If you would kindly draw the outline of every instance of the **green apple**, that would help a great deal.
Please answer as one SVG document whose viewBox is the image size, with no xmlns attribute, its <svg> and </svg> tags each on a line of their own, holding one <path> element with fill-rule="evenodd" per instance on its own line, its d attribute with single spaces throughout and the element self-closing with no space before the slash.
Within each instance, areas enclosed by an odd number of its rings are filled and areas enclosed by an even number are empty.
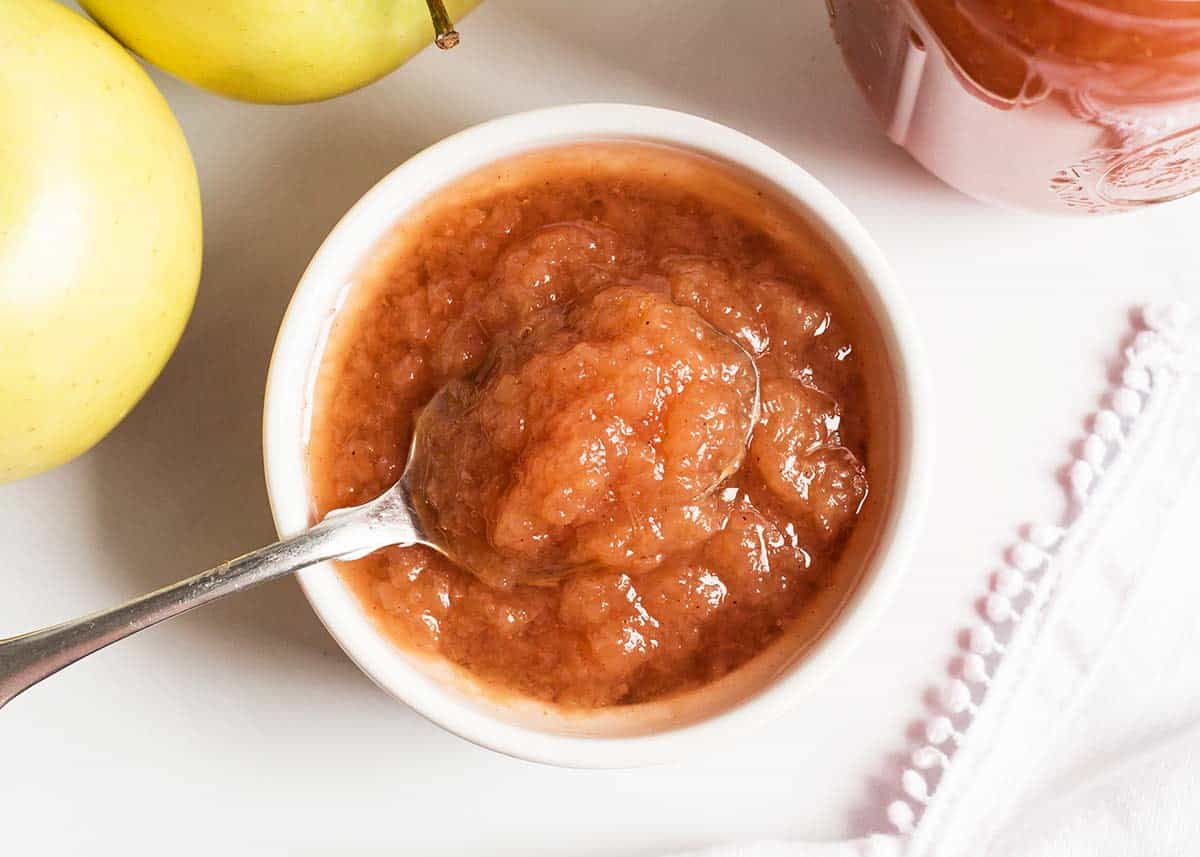
<svg viewBox="0 0 1200 857">
<path fill-rule="evenodd" d="M 353 90 L 388 74 L 450 26 L 445 14 L 455 21 L 478 3 L 474 0 L 356 0 L 81 0 L 81 5 L 113 35 L 146 60 L 191 83 L 237 99 L 267 103 L 292 103 L 319 100 Z"/>
<path fill-rule="evenodd" d="M 91 22 L 49 0 L 1 0 L 0 5 L 0 481 L 9 481 L 53 467 L 88 449 L 116 425 L 149 387 L 176 345 L 194 302 L 201 262 L 201 220 L 198 181 L 187 143 L 167 104 L 140 66 L 118 43 Z"/>
</svg>

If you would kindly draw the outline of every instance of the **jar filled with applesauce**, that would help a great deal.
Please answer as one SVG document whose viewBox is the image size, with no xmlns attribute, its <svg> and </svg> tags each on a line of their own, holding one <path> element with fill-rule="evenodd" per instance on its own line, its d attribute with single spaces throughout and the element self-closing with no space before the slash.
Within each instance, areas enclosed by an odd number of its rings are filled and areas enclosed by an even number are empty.
<svg viewBox="0 0 1200 857">
<path fill-rule="evenodd" d="M 1200 0 L 827 0 L 834 31 L 848 64 L 891 139 L 944 181 L 975 197 L 1000 204 L 1055 213 L 1105 213 L 1172 200 L 1200 189 Z"/>
</svg>

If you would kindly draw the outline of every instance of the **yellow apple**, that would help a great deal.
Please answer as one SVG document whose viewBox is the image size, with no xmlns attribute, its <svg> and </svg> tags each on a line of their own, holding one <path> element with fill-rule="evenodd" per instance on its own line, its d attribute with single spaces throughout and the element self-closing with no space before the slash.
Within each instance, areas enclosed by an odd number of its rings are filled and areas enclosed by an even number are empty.
<svg viewBox="0 0 1200 857">
<path fill-rule="evenodd" d="M 122 419 L 158 375 L 181 335 L 194 301 L 201 261 L 201 220 L 198 181 L 187 143 L 167 104 L 137 62 L 111 37 L 82 17 L 48 0 L 1 0 L 0 5 L 0 482 L 52 468 L 91 447 Z"/>
<path fill-rule="evenodd" d="M 81 5 L 113 35 L 146 60 L 191 83 L 237 99 L 267 103 L 291 103 L 322 100 L 360 87 L 389 73 L 434 39 L 435 27 L 427 0 L 81 0 Z M 455 22 L 479 0 L 447 0 L 441 7 Z"/>
</svg>

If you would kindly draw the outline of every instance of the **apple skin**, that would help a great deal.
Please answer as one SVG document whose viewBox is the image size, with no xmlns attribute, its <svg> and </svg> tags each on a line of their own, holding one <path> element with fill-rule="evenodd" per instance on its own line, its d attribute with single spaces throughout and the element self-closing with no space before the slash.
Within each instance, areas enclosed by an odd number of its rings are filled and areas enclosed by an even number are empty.
<svg viewBox="0 0 1200 857">
<path fill-rule="evenodd" d="M 434 40 L 434 32 L 426 0 L 81 0 L 81 5 L 109 32 L 143 58 L 191 84 L 240 100 L 263 103 L 294 103 L 322 100 L 356 89 L 384 76 Z M 455 23 L 479 0 L 446 0 L 445 7 Z"/>
<path fill-rule="evenodd" d="M 194 302 L 201 266 L 201 209 L 196 171 L 184 136 L 165 101 L 141 67 L 116 41 L 86 19 L 48 0 L 3 0 L 0 4 L 0 388 L 0 483 L 30 475 L 65 462 L 94 445 L 124 417 L 156 378 L 179 340 Z"/>
</svg>

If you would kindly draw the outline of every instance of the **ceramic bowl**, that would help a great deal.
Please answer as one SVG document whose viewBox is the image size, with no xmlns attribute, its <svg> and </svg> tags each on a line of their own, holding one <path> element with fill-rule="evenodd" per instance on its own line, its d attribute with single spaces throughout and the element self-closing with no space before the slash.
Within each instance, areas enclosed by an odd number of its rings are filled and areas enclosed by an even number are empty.
<svg viewBox="0 0 1200 857">
<path fill-rule="evenodd" d="M 921 520 L 931 454 L 931 408 L 920 343 L 901 293 L 876 243 L 831 192 L 791 160 L 745 134 L 694 116 L 642 106 L 591 104 L 543 109 L 490 121 L 443 140 L 398 166 L 354 205 L 323 243 L 303 276 L 283 320 L 270 367 L 265 400 L 264 440 L 267 486 L 279 535 L 288 536 L 310 526 L 313 506 L 305 461 L 314 381 L 328 329 L 363 259 L 405 212 L 449 183 L 487 164 L 531 149 L 591 140 L 651 142 L 691 150 L 733 165 L 807 218 L 843 261 L 877 323 L 896 390 L 895 460 L 890 495 L 875 524 L 873 540 L 858 583 L 828 628 L 800 651 L 785 638 L 732 674 L 699 690 L 659 702 L 572 713 L 535 700 L 502 698 L 481 688 L 460 670 L 440 658 L 407 653 L 382 634 L 328 562 L 300 572 L 299 582 L 320 619 L 354 662 L 385 690 L 446 729 L 480 745 L 521 758 L 574 767 L 629 767 L 701 754 L 798 705 L 871 628 L 906 565 Z"/>
</svg>

